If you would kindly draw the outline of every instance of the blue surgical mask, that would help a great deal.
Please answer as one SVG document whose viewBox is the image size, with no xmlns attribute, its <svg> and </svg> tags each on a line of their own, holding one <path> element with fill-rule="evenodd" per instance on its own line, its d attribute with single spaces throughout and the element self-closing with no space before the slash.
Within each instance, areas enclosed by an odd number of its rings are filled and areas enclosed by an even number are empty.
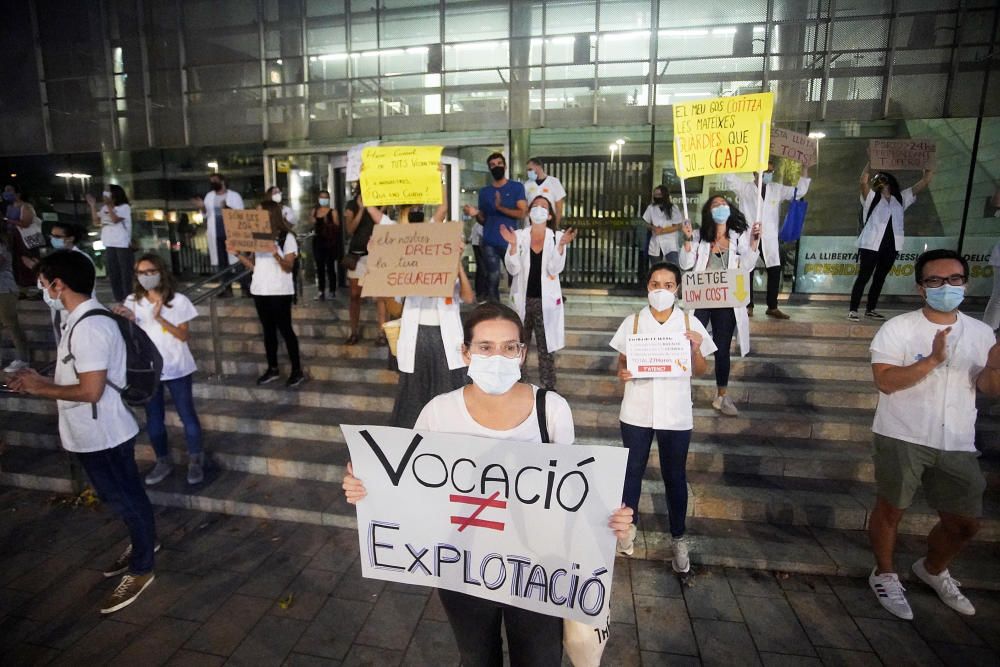
<svg viewBox="0 0 1000 667">
<path fill-rule="evenodd" d="M 762 182 L 765 184 L 769 184 L 772 182 L 773 178 L 773 173 L 771 172 L 764 172 L 762 175 Z"/>
<path fill-rule="evenodd" d="M 65 238 L 59 237 L 50 237 L 50 243 L 52 248 L 58 250 L 66 248 L 66 242 Z"/>
<path fill-rule="evenodd" d="M 944 313 L 948 313 L 955 310 L 960 306 L 964 299 L 965 293 L 965 286 L 955 286 L 946 284 L 936 288 L 925 288 L 926 298 L 926 302 L 933 310 Z"/>
<path fill-rule="evenodd" d="M 11 192 L 4 192 L 3 194 L 3 198 L 5 201 L 12 202 L 14 201 L 16 197 L 15 193 Z"/>
<path fill-rule="evenodd" d="M 527 176 L 528 180 L 532 181 L 536 181 L 537 177 L 536 172 L 532 169 L 528 169 L 527 172 Z"/>
<path fill-rule="evenodd" d="M 324 207 L 329 207 L 330 203 L 330 199 L 328 198 L 319 198 L 318 200 L 319 206 Z"/>
<path fill-rule="evenodd" d="M 714 221 L 721 224 L 727 222 L 731 214 L 730 206 L 726 205 L 722 205 L 711 209 L 711 214 Z"/>
</svg>

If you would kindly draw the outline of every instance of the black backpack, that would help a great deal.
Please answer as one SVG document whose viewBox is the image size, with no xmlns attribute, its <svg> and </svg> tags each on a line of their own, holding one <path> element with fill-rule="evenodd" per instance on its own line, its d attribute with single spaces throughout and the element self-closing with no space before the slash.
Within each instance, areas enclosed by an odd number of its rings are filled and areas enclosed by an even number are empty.
<svg viewBox="0 0 1000 667">
<path fill-rule="evenodd" d="M 150 402 L 158 390 L 163 366 L 162 356 L 148 335 L 133 321 L 102 308 L 97 308 L 88 311 L 81 316 L 69 331 L 67 344 L 68 354 L 62 361 L 67 363 L 73 360 L 72 343 L 73 330 L 86 318 L 98 315 L 108 317 L 116 323 L 125 343 L 126 351 L 126 386 L 120 387 L 108 380 L 107 384 L 117 391 L 126 405 L 133 407 L 141 407 Z M 93 413 L 96 419 L 96 402 Z"/>
</svg>

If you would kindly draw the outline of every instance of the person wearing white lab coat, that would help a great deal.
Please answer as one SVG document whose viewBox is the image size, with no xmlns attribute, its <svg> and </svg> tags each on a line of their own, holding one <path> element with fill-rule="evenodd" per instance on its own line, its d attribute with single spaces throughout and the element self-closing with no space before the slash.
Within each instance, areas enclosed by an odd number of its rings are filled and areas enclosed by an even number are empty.
<svg viewBox="0 0 1000 667">
<path fill-rule="evenodd" d="M 544 388 L 552 390 L 556 383 L 554 353 L 565 346 L 565 315 L 559 275 L 564 270 L 566 259 L 566 246 L 576 238 L 576 230 L 554 231 L 554 206 L 548 198 L 542 195 L 534 197 L 529 206 L 530 228 L 514 231 L 502 227 L 501 234 L 509 246 L 504 258 L 507 271 L 513 278 L 511 293 L 514 308 L 523 321 L 528 342 L 534 331 L 538 355 L 540 381 Z"/>
<path fill-rule="evenodd" d="M 671 202 L 666 185 L 660 185 L 653 189 L 653 197 L 652 201 L 645 210 L 642 217 L 651 235 L 647 251 L 651 264 L 661 260 L 677 264 L 679 257 L 678 236 L 677 232 L 681 229 L 683 221 L 682 210 Z"/>
<path fill-rule="evenodd" d="M 990 265 L 993 270 L 993 290 L 985 311 L 983 321 L 989 325 L 994 331 L 1000 328 L 1000 241 L 993 248 L 990 258 Z"/>
<path fill-rule="evenodd" d="M 703 207 L 699 242 L 693 242 L 694 231 L 689 223 L 685 223 L 683 229 L 685 241 L 680 252 L 681 269 L 699 271 L 729 269 L 751 270 L 759 257 L 761 226 L 758 222 L 748 228 L 746 218 L 738 208 L 720 194 L 710 198 Z M 737 334 L 741 355 L 746 356 L 750 351 L 749 320 L 747 311 L 744 307 L 730 308 L 696 309 L 694 314 L 706 328 L 711 323 L 712 337 L 717 349 L 715 356 L 715 368 L 717 395 L 712 404 L 715 409 L 728 416 L 738 416 L 738 411 L 727 392 L 730 368 L 730 351 L 733 334 Z"/>
<path fill-rule="evenodd" d="M 802 198 L 808 191 L 811 181 L 808 175 L 808 168 L 803 166 L 802 175 L 794 187 L 772 181 L 774 168 L 773 163 L 769 161 L 765 173 L 754 172 L 753 181 L 747 181 L 734 174 L 726 174 L 723 178 L 726 187 L 736 193 L 743 211 L 749 222 L 761 222 L 761 249 L 767 272 L 767 315 L 776 319 L 789 319 L 789 316 L 778 308 L 778 296 L 782 279 L 780 246 L 779 242 L 780 208 L 782 202 Z M 754 301 L 752 287 L 748 312 L 752 317 Z M 760 197 L 757 190 L 761 178 L 762 180 Z M 753 284 L 751 271 L 751 288 Z"/>
<path fill-rule="evenodd" d="M 227 264 L 235 264 L 238 260 L 236 255 L 227 253 L 225 247 L 226 236 L 222 218 L 222 211 L 226 208 L 240 210 L 244 209 L 244 203 L 239 193 L 227 189 L 225 177 L 221 174 L 214 173 L 209 176 L 211 190 L 202 198 L 197 198 L 193 200 L 196 205 L 203 209 L 210 260 L 211 265 L 219 269 L 223 268 L 222 259 L 225 255 L 228 259 Z"/>
</svg>

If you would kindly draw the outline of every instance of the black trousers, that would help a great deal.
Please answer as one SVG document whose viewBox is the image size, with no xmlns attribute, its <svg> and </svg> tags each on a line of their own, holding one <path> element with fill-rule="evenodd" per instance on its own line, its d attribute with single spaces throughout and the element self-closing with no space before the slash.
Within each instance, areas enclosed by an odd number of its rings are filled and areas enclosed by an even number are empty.
<svg viewBox="0 0 1000 667">
<path fill-rule="evenodd" d="M 866 283 L 871 279 L 871 285 L 868 295 L 866 310 L 868 312 L 875 310 L 886 278 L 893 267 L 897 254 L 894 243 L 888 244 L 883 242 L 878 251 L 859 249 L 859 258 L 860 268 L 852 290 L 850 305 L 850 311 L 858 311 Z"/>
<path fill-rule="evenodd" d="M 728 386 L 731 362 L 731 343 L 737 327 L 736 315 L 733 308 L 714 308 L 712 309 L 696 309 L 694 315 L 707 329 L 711 324 L 711 333 L 713 341 L 717 345 L 717 350 L 714 355 L 716 383 L 718 387 L 723 388 Z"/>
<path fill-rule="evenodd" d="M 780 264 L 776 266 L 766 268 L 767 278 L 766 295 L 766 301 L 768 309 L 776 309 L 778 306 L 778 299 L 782 278 L 782 268 Z M 754 305 L 753 289 L 751 288 L 749 305 Z M 751 271 L 750 277 L 751 285 L 753 285 L 753 279 L 754 271 Z"/>
<path fill-rule="evenodd" d="M 333 252 L 319 244 L 314 244 L 313 252 L 319 292 L 324 292 L 327 288 L 327 280 L 329 283 L 329 291 L 331 296 L 335 295 L 338 284 L 337 261 L 339 259 Z"/>
<path fill-rule="evenodd" d="M 284 341 L 291 365 L 292 374 L 301 372 L 301 367 L 298 340 L 292 326 L 292 305 L 293 295 L 280 295 L 268 296 L 254 295 L 255 306 L 263 329 L 266 355 L 269 369 L 278 369 L 277 349 L 278 343 L 277 338 L 279 331 Z"/>
</svg>

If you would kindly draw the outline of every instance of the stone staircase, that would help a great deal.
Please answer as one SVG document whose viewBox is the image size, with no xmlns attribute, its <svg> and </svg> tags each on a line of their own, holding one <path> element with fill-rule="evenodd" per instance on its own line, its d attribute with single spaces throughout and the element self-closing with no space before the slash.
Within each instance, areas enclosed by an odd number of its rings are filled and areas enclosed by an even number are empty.
<svg viewBox="0 0 1000 667">
<path fill-rule="evenodd" d="M 871 381 L 867 346 L 878 325 L 846 322 L 840 305 L 811 305 L 794 308 L 792 322 L 752 319 L 752 357 L 734 357 L 730 391 L 742 411 L 738 418 L 721 418 L 709 405 L 715 389 L 712 373 L 695 382 L 695 429 L 688 463 L 690 492 L 689 523 L 695 563 L 825 574 L 865 575 L 871 564 L 864 531 L 875 498 L 869 432 L 877 396 Z M 385 423 L 393 405 L 396 377 L 388 368 L 386 349 L 374 347 L 375 323 L 366 319 L 361 345 L 341 346 L 347 332 L 344 301 L 318 303 L 307 300 L 294 311 L 309 382 L 292 391 L 277 383 L 258 388 L 253 382 L 264 366 L 263 346 L 253 306 L 246 300 L 220 301 L 222 380 L 210 378 L 213 340 L 206 306 L 192 325 L 192 347 L 203 371 L 194 386 L 207 449 L 216 465 L 204 484 L 190 489 L 179 473 L 149 491 L 154 503 L 211 511 L 354 528 L 354 511 L 344 500 L 338 485 L 348 458 L 339 423 Z M 567 349 L 557 355 L 560 390 L 573 407 L 578 443 L 620 446 L 618 422 L 621 388 L 613 374 L 617 355 L 606 345 L 622 318 L 643 306 L 642 299 L 571 294 L 567 308 Z M 71 491 L 70 457 L 59 449 L 54 402 L 0 394 L 0 437 L 6 447 L 0 462 L 0 483 L 63 492 Z M 1000 404 L 981 398 L 977 441 L 989 482 L 983 532 L 952 571 L 967 585 L 1000 589 Z M 655 450 L 644 481 L 636 557 L 654 559 L 670 557 L 665 503 Z M 40 364 L 54 359 L 45 305 L 22 302 L 22 320 L 32 341 L 33 361 Z M 903 520 L 900 562 L 921 551 L 924 536 L 937 518 L 920 498 Z M 185 460 L 179 420 L 168 409 L 168 424 L 177 461 Z M 143 462 L 153 461 L 150 447 L 140 446 L 136 453 Z M 536 377 L 533 350 L 529 351 L 528 378 Z"/>
</svg>

